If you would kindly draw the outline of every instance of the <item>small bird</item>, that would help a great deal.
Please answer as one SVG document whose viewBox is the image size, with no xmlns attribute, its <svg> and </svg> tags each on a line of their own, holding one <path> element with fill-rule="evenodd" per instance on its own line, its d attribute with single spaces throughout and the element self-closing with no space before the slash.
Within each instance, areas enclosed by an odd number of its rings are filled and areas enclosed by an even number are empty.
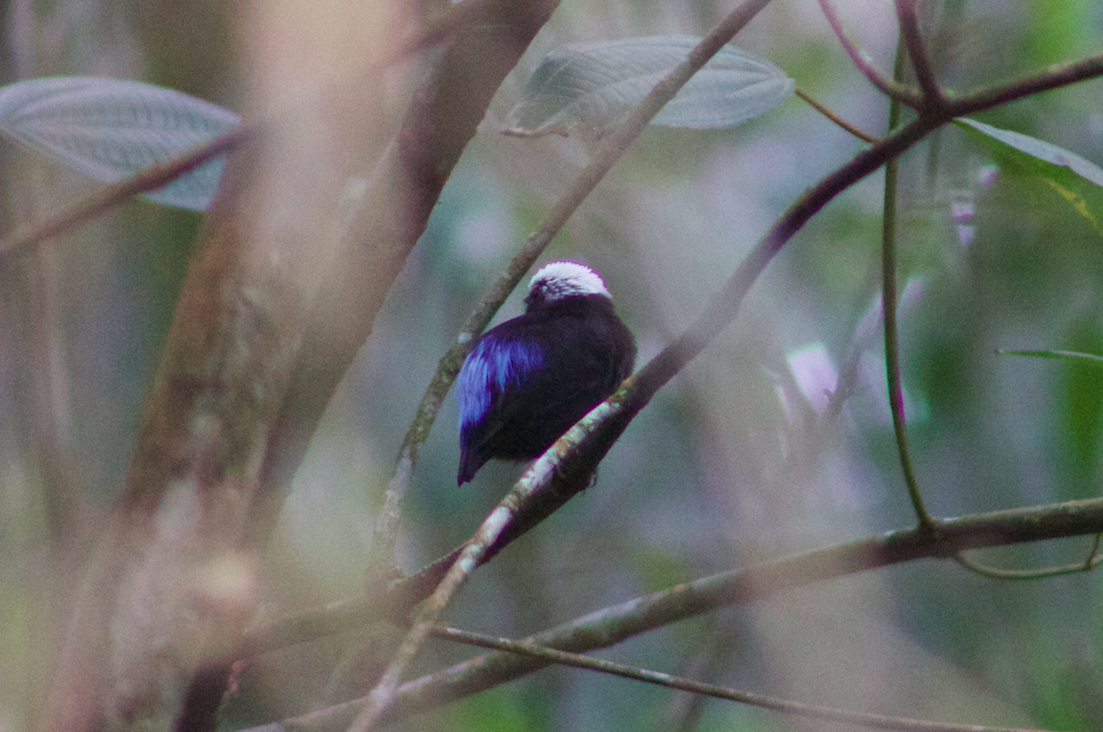
<svg viewBox="0 0 1103 732">
<path fill-rule="evenodd" d="M 465 484 L 489 459 L 528 460 L 539 456 L 591 409 L 610 395 L 632 371 L 636 354 L 635 338 L 614 312 L 611 297 L 600 275 L 582 264 L 563 261 L 546 264 L 532 277 L 524 314 L 486 331 L 470 352 L 457 377 L 461 458 L 457 485 Z"/>
</svg>

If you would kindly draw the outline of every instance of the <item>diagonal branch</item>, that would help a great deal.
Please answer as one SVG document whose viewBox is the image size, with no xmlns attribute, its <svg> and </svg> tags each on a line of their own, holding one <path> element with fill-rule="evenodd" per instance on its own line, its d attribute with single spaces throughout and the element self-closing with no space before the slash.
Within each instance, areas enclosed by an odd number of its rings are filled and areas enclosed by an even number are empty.
<svg viewBox="0 0 1103 732">
<path fill-rule="evenodd" d="M 392 556 L 399 513 L 412 468 L 416 463 L 418 446 L 428 438 L 429 431 L 473 340 L 481 333 L 532 265 L 577 209 L 658 113 L 699 70 L 745 26 L 770 0 L 749 0 L 732 11 L 689 53 L 688 58 L 659 82 L 616 130 L 604 138 L 593 154 L 592 160 L 550 210 L 462 327 L 456 343 L 442 358 L 403 441 L 396 475 L 389 486 L 387 500 L 381 513 L 380 528 L 373 534 L 373 553 L 375 557 Z M 449 565 L 458 555 L 458 550 L 448 558 Z"/>
<path fill-rule="evenodd" d="M 832 122 L 855 137 L 867 143 L 874 143 L 878 141 L 878 138 L 868 134 L 857 128 L 835 113 L 823 104 L 818 101 L 806 92 L 800 87 L 796 85 L 795 90 L 796 96 L 814 108 Z"/>
<path fill-rule="evenodd" d="M 603 141 L 590 165 L 586 167 L 564 197 L 557 202 L 519 256 L 515 257 L 497 290 L 508 293 L 555 234 L 656 115 L 698 71 L 752 19 L 771 0 L 747 0 L 726 17 L 689 53 L 688 58 L 657 83 L 624 123 Z M 363 709 L 351 725 L 350 732 L 366 732 L 389 706 L 402 674 L 454 593 L 466 580 L 527 504 L 548 487 L 548 473 L 539 470 L 548 463 L 542 457 L 530 472 L 508 494 L 464 547 L 417 616 L 415 623 L 380 680 L 368 696 Z M 585 486 L 589 478 L 575 473 L 568 478 L 578 491 Z M 602 403 L 593 412 L 600 412 L 608 403 Z"/>
</svg>

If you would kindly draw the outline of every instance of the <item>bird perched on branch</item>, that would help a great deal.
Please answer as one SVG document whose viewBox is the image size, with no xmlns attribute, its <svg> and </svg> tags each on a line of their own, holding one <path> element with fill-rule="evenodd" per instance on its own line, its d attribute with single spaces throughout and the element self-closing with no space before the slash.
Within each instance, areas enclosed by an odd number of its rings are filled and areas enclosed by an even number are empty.
<svg viewBox="0 0 1103 732">
<path fill-rule="evenodd" d="M 486 331 L 471 350 L 456 380 L 461 454 L 457 484 L 468 482 L 489 459 L 528 460 L 539 456 L 586 413 L 611 394 L 632 371 L 636 353 L 635 339 L 614 312 L 611 297 L 600 276 L 588 267 L 572 262 L 556 262 L 543 266 L 532 278 L 524 314 Z"/>
</svg>

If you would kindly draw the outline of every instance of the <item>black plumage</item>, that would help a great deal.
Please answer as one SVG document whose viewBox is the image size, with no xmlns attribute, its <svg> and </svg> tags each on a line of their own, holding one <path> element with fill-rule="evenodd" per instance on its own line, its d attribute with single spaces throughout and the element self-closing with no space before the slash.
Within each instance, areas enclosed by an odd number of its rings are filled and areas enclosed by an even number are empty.
<svg viewBox="0 0 1103 732">
<path fill-rule="evenodd" d="M 580 264 L 558 261 L 542 268 L 533 278 L 524 314 L 485 332 L 470 352 L 457 379 L 461 456 L 457 484 L 465 483 L 490 459 L 525 460 L 535 458 L 598 403 L 608 397 L 631 372 L 637 352 L 633 335 L 615 314 L 610 296 L 598 274 Z"/>
</svg>

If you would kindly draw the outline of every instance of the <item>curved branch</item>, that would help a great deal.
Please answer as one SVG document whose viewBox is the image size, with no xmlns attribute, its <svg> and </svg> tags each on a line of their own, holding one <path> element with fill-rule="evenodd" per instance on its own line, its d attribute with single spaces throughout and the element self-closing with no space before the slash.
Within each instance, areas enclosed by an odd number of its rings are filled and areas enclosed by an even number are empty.
<svg viewBox="0 0 1103 732">
<path fill-rule="evenodd" d="M 1083 561 L 1061 566 L 1032 570 L 1011 570 L 992 567 L 969 559 L 962 553 L 957 554 L 953 558 L 960 566 L 978 575 L 992 579 L 1009 580 L 1035 580 L 1066 575 L 1094 571 L 1103 561 L 1103 557 L 1099 553 L 1100 546 L 1103 535 L 1097 534 L 1087 558 Z"/>
<path fill-rule="evenodd" d="M 879 90 L 887 96 L 911 107 L 917 109 L 921 107 L 923 102 L 922 98 L 911 89 L 883 77 L 873 66 L 870 57 L 851 41 L 838 15 L 837 11 L 829 0 L 819 0 L 821 9 L 836 36 L 851 59 L 856 68 Z"/>
</svg>

